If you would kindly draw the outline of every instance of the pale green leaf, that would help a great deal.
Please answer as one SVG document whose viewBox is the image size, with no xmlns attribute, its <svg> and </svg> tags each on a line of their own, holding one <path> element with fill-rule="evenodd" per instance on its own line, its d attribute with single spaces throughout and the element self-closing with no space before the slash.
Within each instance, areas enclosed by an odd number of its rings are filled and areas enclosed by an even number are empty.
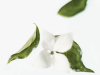
<svg viewBox="0 0 100 75">
<path fill-rule="evenodd" d="M 58 14 L 62 15 L 63 16 L 69 17 L 73 16 L 77 14 L 85 9 L 87 0 L 73 0 L 69 2 L 62 7 L 58 12 Z"/>
<path fill-rule="evenodd" d="M 18 58 L 18 59 L 22 59 L 25 58 L 32 52 L 33 48 L 36 48 L 38 46 L 40 38 L 40 35 L 38 27 L 36 25 L 36 30 L 32 36 L 31 37 L 21 49 L 16 53 L 12 55 L 11 56 L 9 60 L 8 59 L 8 63 L 9 63 L 14 60 Z"/>
</svg>

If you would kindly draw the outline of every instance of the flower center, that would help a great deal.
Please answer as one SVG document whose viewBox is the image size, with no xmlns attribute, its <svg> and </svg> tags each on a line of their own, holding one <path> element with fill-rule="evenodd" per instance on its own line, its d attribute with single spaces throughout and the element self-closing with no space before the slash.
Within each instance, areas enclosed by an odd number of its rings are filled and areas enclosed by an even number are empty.
<svg viewBox="0 0 100 75">
<path fill-rule="evenodd" d="M 52 52 L 49 54 L 53 55 L 54 53 L 54 51 L 50 51 Z"/>
<path fill-rule="evenodd" d="M 56 53 L 56 51 L 48 50 L 46 51 L 52 55 Z"/>
</svg>

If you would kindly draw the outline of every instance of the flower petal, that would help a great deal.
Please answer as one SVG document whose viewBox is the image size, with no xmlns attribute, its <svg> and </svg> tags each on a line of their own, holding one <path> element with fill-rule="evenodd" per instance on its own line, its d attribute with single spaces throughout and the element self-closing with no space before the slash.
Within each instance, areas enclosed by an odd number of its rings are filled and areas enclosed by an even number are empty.
<svg viewBox="0 0 100 75">
<path fill-rule="evenodd" d="M 60 52 L 65 52 L 70 49 L 73 43 L 73 33 L 68 33 L 57 37 L 57 40 L 54 46 L 54 49 L 52 50 Z"/>
<path fill-rule="evenodd" d="M 53 56 L 52 63 L 54 68 L 58 70 L 58 71 L 65 72 L 69 72 L 70 70 L 70 65 L 68 60 L 63 54 L 55 53 Z"/>
<path fill-rule="evenodd" d="M 47 52 L 47 50 L 44 50 L 40 52 L 33 64 L 34 66 L 39 67 L 45 68 L 50 67 L 51 63 L 51 57 L 50 53 Z"/>
<path fill-rule="evenodd" d="M 55 40 L 54 34 L 53 36 L 51 33 L 50 33 L 44 30 L 43 32 L 42 43 L 43 48 L 47 50 L 52 50 L 54 46 Z"/>
</svg>

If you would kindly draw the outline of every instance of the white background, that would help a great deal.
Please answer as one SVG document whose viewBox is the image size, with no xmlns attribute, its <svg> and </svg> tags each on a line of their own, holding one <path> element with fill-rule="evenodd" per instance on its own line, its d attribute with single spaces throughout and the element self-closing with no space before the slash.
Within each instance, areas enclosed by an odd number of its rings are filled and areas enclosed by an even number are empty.
<svg viewBox="0 0 100 75">
<path fill-rule="evenodd" d="M 100 61 L 100 20 L 100 1 L 98 0 L 88 0 L 86 9 L 82 12 L 75 16 L 70 18 L 59 16 L 61 15 L 57 15 L 57 11 L 65 4 L 70 0 L 0 0 L 0 73 L 4 73 L 0 75 L 34 75 L 32 74 L 39 75 L 43 74 L 45 75 L 49 74 L 56 75 L 54 74 L 63 75 L 61 74 L 65 75 L 68 73 L 64 73 L 58 72 L 56 71 L 51 68 L 45 69 L 37 68 L 33 66 L 32 65 L 33 62 L 36 55 L 41 49 L 39 48 L 35 49 L 28 57 L 22 60 L 23 59 L 20 59 L 13 61 L 9 64 L 7 64 L 7 62 L 11 55 L 15 53 L 22 47 L 35 31 L 35 25 L 32 23 L 36 23 L 40 30 L 41 33 L 43 28 L 48 31 L 55 35 L 63 34 L 66 33 L 74 31 L 75 32 L 74 36 L 74 40 L 79 44 L 82 50 L 83 54 L 83 55 L 82 59 L 86 67 L 91 69 L 95 71 L 96 75 L 97 74 L 99 73 Z M 78 75 L 82 74 L 93 75 L 90 73 L 81 73 L 73 72 L 73 70 L 71 74 L 73 75 L 77 74 Z"/>
</svg>

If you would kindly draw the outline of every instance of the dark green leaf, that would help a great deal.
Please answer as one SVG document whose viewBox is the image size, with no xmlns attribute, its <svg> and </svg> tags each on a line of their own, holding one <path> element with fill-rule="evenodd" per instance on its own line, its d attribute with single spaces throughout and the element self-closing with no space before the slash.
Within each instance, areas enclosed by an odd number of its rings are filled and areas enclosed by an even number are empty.
<svg viewBox="0 0 100 75">
<path fill-rule="evenodd" d="M 32 36 L 21 49 L 16 53 L 12 55 L 11 56 L 9 60 L 8 61 L 9 64 L 12 60 L 18 59 L 17 58 L 21 59 L 25 58 L 32 52 L 33 48 L 36 48 L 38 46 L 40 38 L 40 35 L 38 27 L 36 25 L 36 30 Z"/>
<path fill-rule="evenodd" d="M 78 72 L 93 72 L 94 74 L 94 71 L 90 69 L 86 68 L 81 59 L 82 55 L 81 49 L 78 44 L 74 41 L 73 40 L 73 44 L 71 48 L 71 49 L 64 53 L 63 54 L 67 57 L 69 61 L 71 66 L 70 67 L 74 70 Z"/>
<path fill-rule="evenodd" d="M 70 49 L 67 51 L 63 53 L 59 52 L 56 52 L 62 54 L 63 54 L 67 57 L 70 64 L 70 67 L 74 70 L 78 72 L 93 72 L 94 74 L 94 71 L 90 69 L 86 68 L 81 59 L 82 57 L 82 52 L 80 46 L 74 41 L 73 40 L 73 44 L 71 48 L 72 49 Z M 55 35 L 55 37 L 58 37 L 60 35 Z"/>
<path fill-rule="evenodd" d="M 63 6 L 58 12 L 58 14 L 62 15 L 63 16 L 69 17 L 73 16 L 77 14 L 85 9 L 87 0 L 73 0 Z"/>
</svg>

